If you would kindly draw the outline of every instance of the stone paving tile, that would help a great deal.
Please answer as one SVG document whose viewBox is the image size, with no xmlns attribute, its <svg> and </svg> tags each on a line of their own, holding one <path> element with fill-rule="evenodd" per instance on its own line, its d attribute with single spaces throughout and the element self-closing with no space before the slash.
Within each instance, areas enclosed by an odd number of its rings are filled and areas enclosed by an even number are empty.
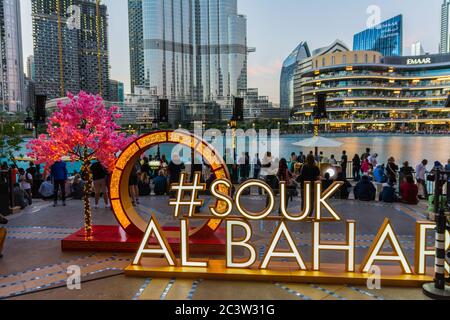
<svg viewBox="0 0 450 320">
<path fill-rule="evenodd" d="M 11 218 L 8 228 L 11 237 L 7 243 L 6 254 L 18 244 L 39 250 L 44 253 L 41 258 L 33 255 L 32 265 L 39 265 L 43 267 L 25 267 L 20 271 L 34 270 L 16 275 L 10 275 L 5 278 L 0 277 L 0 297 L 8 294 L 51 284 L 52 282 L 65 280 L 67 276 L 65 272 L 70 265 L 80 265 L 84 276 L 91 273 L 99 272 L 108 268 L 120 269 L 129 264 L 133 254 L 121 254 L 99 253 L 92 255 L 75 256 L 75 254 L 62 254 L 58 251 L 55 256 L 61 261 L 51 266 L 54 256 L 49 250 L 59 250 L 58 239 L 81 228 L 83 219 L 80 201 L 69 201 L 67 208 L 53 208 L 47 203 L 37 203 L 22 213 Z M 389 299 L 425 299 L 420 289 L 386 288 L 375 292 L 363 287 L 355 288 L 340 286 L 316 286 L 296 284 L 283 284 L 285 289 L 271 283 L 202 281 L 192 290 L 194 280 L 176 279 L 169 288 L 170 279 L 153 279 L 145 290 L 146 296 L 141 298 L 160 299 L 163 294 L 165 299 L 186 299 L 190 293 L 193 299 L 256 299 L 263 300 L 286 299 L 301 299 L 302 296 L 314 299 L 374 299 L 378 298 Z M 385 216 L 390 218 L 406 251 L 414 247 L 414 225 L 416 220 L 422 220 L 426 213 L 426 204 L 415 207 L 400 205 L 394 206 L 376 202 L 368 204 L 352 201 L 333 200 L 333 204 L 341 214 L 343 220 L 354 219 L 358 221 L 357 242 L 360 247 L 369 246 Z M 85 283 L 81 292 L 70 292 L 66 289 L 54 289 L 45 292 L 30 294 L 25 296 L 34 299 L 96 299 L 107 298 L 132 299 L 144 282 L 146 278 L 132 278 L 122 276 Z M 168 206 L 166 201 L 158 201 L 154 198 L 144 198 L 139 209 L 145 217 L 154 212 L 162 224 L 176 225 L 171 216 L 172 211 Z M 263 253 L 276 223 L 270 222 L 253 223 L 257 245 Z M 345 226 L 336 228 L 336 224 L 325 225 L 322 231 L 322 241 L 345 240 Z M 293 224 L 293 233 L 302 245 L 310 247 L 311 237 L 310 224 Z M 95 210 L 93 223 L 107 225 L 116 224 L 115 219 L 109 210 Z M 26 257 L 15 255 L 15 266 L 31 264 Z M 264 197 L 255 196 L 244 202 L 265 201 Z M 297 198 L 290 209 L 294 210 L 300 205 Z M 35 279 L 25 284 L 17 281 Z M 0 269 L 5 261 L 0 260 Z M 14 238 L 21 238 L 21 241 L 14 241 Z M 9 267 L 8 271 L 18 269 Z M 43 239 L 38 241 L 25 239 Z M 9 286 L 2 288 L 2 283 Z M 7 254 L 4 259 L 9 259 Z"/>
<path fill-rule="evenodd" d="M 250 300 L 302 300 L 282 289 L 275 287 L 273 283 L 250 282 L 220 281 L 203 281 L 198 287 L 193 297 L 193 300 L 239 300 L 243 301 Z"/>
<path fill-rule="evenodd" d="M 343 287 L 337 288 L 335 291 L 336 294 L 348 300 L 377 300 L 374 296 L 370 296 L 366 294 L 361 293 L 351 289 L 351 288 L 344 286 Z"/>
</svg>

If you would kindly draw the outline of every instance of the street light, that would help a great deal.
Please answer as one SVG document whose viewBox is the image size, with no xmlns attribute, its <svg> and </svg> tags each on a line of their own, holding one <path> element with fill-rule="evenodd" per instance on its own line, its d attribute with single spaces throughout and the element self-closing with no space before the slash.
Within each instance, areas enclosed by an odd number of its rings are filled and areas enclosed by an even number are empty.
<svg viewBox="0 0 450 320">
<path fill-rule="evenodd" d="M 152 123 L 152 129 L 153 131 L 157 131 L 159 127 L 159 122 L 157 118 L 155 118 Z M 157 158 L 159 161 L 161 157 L 161 153 L 160 144 L 158 144 L 157 149 Z"/>
<path fill-rule="evenodd" d="M 29 115 L 24 121 L 24 126 L 25 130 L 32 132 L 34 128 L 34 125 L 33 120 Z"/>
<path fill-rule="evenodd" d="M 158 130 L 159 126 L 159 123 L 157 119 L 154 119 L 152 123 L 152 130 Z"/>
</svg>

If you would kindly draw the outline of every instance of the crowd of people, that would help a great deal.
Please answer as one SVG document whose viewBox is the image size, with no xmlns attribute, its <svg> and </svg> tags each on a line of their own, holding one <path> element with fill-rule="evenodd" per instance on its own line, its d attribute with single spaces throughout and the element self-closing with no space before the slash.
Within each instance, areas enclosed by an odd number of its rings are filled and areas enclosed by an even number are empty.
<svg viewBox="0 0 450 320">
<path fill-rule="evenodd" d="M 277 159 L 268 151 L 261 159 L 258 153 L 251 160 L 248 152 L 241 154 L 236 163 L 227 165 L 234 185 L 250 179 L 264 180 L 277 194 L 280 182 L 285 182 L 288 189 L 289 201 L 299 195 L 303 200 L 305 182 L 322 181 L 323 191 L 336 181 L 341 181 L 343 185 L 336 196 L 341 199 L 349 199 L 353 191 L 355 200 L 366 201 L 380 201 L 388 203 L 401 202 L 413 205 L 419 204 L 420 199 L 429 199 L 428 182 L 433 181 L 436 170 L 450 171 L 450 159 L 445 166 L 436 160 L 432 170 L 428 172 L 428 161 L 424 160 L 413 169 L 407 161 L 400 167 L 392 156 L 385 164 L 381 162 L 377 153 L 372 153 L 369 148 L 361 155 L 357 154 L 350 160 L 346 151 L 343 151 L 339 158 L 334 155 L 328 157 L 322 152 L 315 154 L 312 150 L 309 154 L 299 153 L 292 153 L 290 159 Z M 1 165 L 3 170 L 11 169 L 14 188 L 15 205 L 24 208 L 32 203 L 34 197 L 53 201 L 55 208 L 60 200 L 65 207 L 67 197 L 82 200 L 86 183 L 78 172 L 69 177 L 65 161 L 55 162 L 48 173 L 42 173 L 40 167 L 31 162 L 26 170 L 18 169 L 14 164 L 10 168 L 5 164 Z M 186 171 L 186 164 L 175 154 L 169 162 L 165 155 L 154 157 L 150 155 L 140 158 L 133 167 L 129 179 L 129 192 L 133 205 L 140 205 L 140 198 L 154 194 L 158 196 L 171 195 L 169 191 L 170 185 L 179 181 L 182 172 Z M 109 173 L 99 162 L 95 161 L 90 166 L 93 183 L 89 188 L 94 199 L 94 208 L 99 208 L 102 196 L 105 209 L 110 207 L 108 191 Z M 202 172 L 202 181 L 209 187 L 215 178 L 208 164 L 204 163 L 193 170 Z M 442 175 L 443 183 L 447 185 L 447 195 L 450 184 L 450 175 Z M 226 151 L 225 159 L 232 156 L 230 150 Z M 351 174 L 353 183 L 347 178 Z"/>
</svg>

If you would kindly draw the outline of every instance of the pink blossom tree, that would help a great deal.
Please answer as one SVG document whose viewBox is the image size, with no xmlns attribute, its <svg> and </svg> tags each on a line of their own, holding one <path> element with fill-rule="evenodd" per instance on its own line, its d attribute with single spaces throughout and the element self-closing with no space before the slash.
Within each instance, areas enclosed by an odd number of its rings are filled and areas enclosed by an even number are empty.
<svg viewBox="0 0 450 320">
<path fill-rule="evenodd" d="M 29 156 L 35 159 L 37 164 L 44 164 L 48 170 L 54 163 L 66 157 L 73 161 L 78 161 L 82 163 L 81 174 L 85 181 L 84 194 L 84 214 L 86 235 L 92 235 L 92 220 L 89 193 L 92 183 L 92 178 L 90 170 L 90 162 L 96 159 L 111 172 L 114 168 L 117 153 L 126 147 L 134 138 L 118 132 L 120 128 L 115 121 L 121 117 L 116 106 L 107 109 L 102 98 L 97 95 L 91 95 L 81 91 L 78 95 L 68 94 L 69 102 L 59 101 L 57 109 L 48 120 L 47 135 L 41 135 L 39 139 L 33 140 L 28 144 Z"/>
</svg>

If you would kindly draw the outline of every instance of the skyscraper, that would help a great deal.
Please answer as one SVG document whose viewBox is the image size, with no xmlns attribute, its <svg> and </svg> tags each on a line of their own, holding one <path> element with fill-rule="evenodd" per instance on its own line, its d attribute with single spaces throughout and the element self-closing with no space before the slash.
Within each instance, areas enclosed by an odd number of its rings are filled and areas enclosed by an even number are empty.
<svg viewBox="0 0 450 320">
<path fill-rule="evenodd" d="M 23 104 L 24 98 L 24 85 L 23 62 L 21 23 L 20 8 L 20 2 L 16 0 L 0 0 L 0 48 L 1 52 L 0 61 L 0 97 L 1 101 L 0 106 L 0 111 L 13 112 L 22 111 L 26 108 Z"/>
<path fill-rule="evenodd" d="M 441 13 L 440 44 L 440 53 L 446 53 L 450 52 L 450 29 L 449 25 L 450 21 L 449 17 L 450 11 L 450 0 L 444 0 L 442 6 Z"/>
<path fill-rule="evenodd" d="M 109 63 L 107 11 L 106 5 L 100 5 L 101 1 L 89 0 L 79 0 L 78 3 L 81 9 L 81 27 L 78 31 L 78 37 L 80 80 L 80 89 L 90 93 L 101 94 L 105 99 L 109 99 L 109 80 L 110 76 Z"/>
<path fill-rule="evenodd" d="M 412 44 L 411 49 L 411 56 L 420 56 L 425 54 L 425 52 L 422 46 L 421 42 L 416 42 Z"/>
<path fill-rule="evenodd" d="M 385 56 L 401 56 L 403 52 L 403 20 L 402 15 L 398 15 L 379 24 L 371 28 L 365 30 L 359 33 L 354 36 L 354 42 L 353 51 L 361 51 L 366 50 L 379 52 Z"/>
<path fill-rule="evenodd" d="M 283 64 L 280 80 L 280 107 L 286 109 L 292 109 L 294 106 L 294 76 L 299 62 L 311 56 L 308 46 L 306 42 L 301 42 L 292 52 L 286 59 Z"/>
<path fill-rule="evenodd" d="M 131 86 L 131 92 L 135 94 L 135 86 L 145 86 L 144 59 L 144 52 L 143 29 L 142 2 L 142 0 L 128 0 L 129 31 L 129 40 L 130 62 Z"/>
<path fill-rule="evenodd" d="M 240 90 L 247 89 L 247 52 L 246 17 L 238 14 L 237 9 L 237 0 L 142 0 L 144 74 L 146 85 L 154 88 L 159 96 L 177 100 L 206 102 L 213 100 L 228 100 L 233 96 L 237 96 Z M 129 10 L 130 13 L 139 14 L 139 10 Z M 136 59 L 132 58 L 132 63 L 140 58 L 138 53 Z M 130 17 L 129 21 L 135 21 L 135 17 Z M 130 39 L 132 31 L 140 28 L 130 29 Z M 139 51 L 139 45 L 132 46 Z"/>
<path fill-rule="evenodd" d="M 92 0 L 32 0 L 32 7 L 35 71 L 36 93 L 47 95 L 48 99 L 64 97 L 68 91 L 75 93 L 81 90 L 95 94 L 101 94 L 104 98 L 108 98 L 109 92 L 109 58 L 107 40 L 107 11 L 106 6 L 100 4 L 100 1 Z M 73 21 L 78 21 L 79 25 Z"/>
<path fill-rule="evenodd" d="M 31 55 L 27 57 L 26 66 L 26 75 L 29 79 L 34 80 L 35 78 L 35 68 L 34 57 L 35 56 Z"/>
</svg>

